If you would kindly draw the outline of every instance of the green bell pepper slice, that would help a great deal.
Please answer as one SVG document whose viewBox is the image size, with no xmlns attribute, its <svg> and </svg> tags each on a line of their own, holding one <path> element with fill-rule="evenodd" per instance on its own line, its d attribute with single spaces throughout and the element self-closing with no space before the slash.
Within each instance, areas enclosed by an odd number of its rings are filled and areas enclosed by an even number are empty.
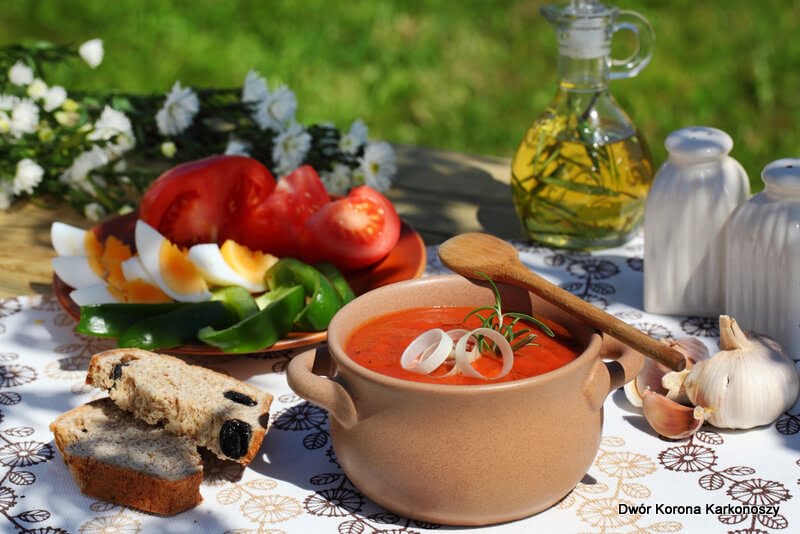
<svg viewBox="0 0 800 534">
<path fill-rule="evenodd" d="M 188 305 L 183 303 L 140 304 L 131 303 L 107 303 L 81 306 L 79 322 L 75 329 L 80 334 L 106 338 L 117 338 L 126 330 L 134 324 L 142 320 L 176 310 Z"/>
<path fill-rule="evenodd" d="M 225 328 L 237 322 L 237 315 L 221 301 L 207 301 L 198 303 L 187 304 L 180 308 L 167 313 L 150 317 L 134 324 L 123 332 L 117 339 L 117 347 L 134 347 L 150 350 L 170 348 L 182 345 L 196 340 L 198 331 L 202 326 L 211 326 L 217 328 Z"/>
<path fill-rule="evenodd" d="M 205 327 L 199 330 L 197 336 L 200 341 L 231 353 L 248 353 L 257 351 L 270 346 L 285 336 L 291 331 L 293 320 L 303 308 L 305 299 L 304 291 L 301 286 L 281 287 L 271 291 L 272 300 L 262 310 L 227 328 L 220 330 L 209 327 Z"/>
<path fill-rule="evenodd" d="M 325 262 L 314 265 L 314 267 L 324 275 L 331 283 L 341 298 L 343 304 L 346 304 L 353 300 L 356 296 L 343 274 L 336 266 L 330 263 Z"/>
<path fill-rule="evenodd" d="M 247 290 L 242 287 L 236 286 L 231 286 L 218 289 L 212 292 L 212 301 L 220 301 L 227 307 L 237 316 L 239 320 L 243 320 L 257 313 L 259 309 L 254 298 Z"/>
<path fill-rule="evenodd" d="M 342 300 L 334 287 L 321 272 L 309 265 L 292 258 L 283 258 L 273 265 L 265 275 L 265 282 L 271 290 L 283 287 L 298 285 L 302 286 L 308 303 L 297 315 L 294 320 L 295 324 L 301 329 L 307 331 L 321 331 L 327 329 L 329 323 L 333 316 L 342 306 Z"/>
</svg>

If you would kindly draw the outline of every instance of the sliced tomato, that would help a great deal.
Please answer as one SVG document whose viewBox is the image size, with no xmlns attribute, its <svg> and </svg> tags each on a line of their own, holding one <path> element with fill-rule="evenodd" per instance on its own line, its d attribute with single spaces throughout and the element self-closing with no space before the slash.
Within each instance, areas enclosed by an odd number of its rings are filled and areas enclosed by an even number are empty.
<svg viewBox="0 0 800 534">
<path fill-rule="evenodd" d="M 347 197 L 326 204 L 308 218 L 306 223 L 307 239 L 306 258 L 314 261 L 325 260 L 334 263 L 342 270 L 353 270 L 370 265 L 385 257 L 398 242 L 400 231 L 400 220 L 391 202 L 382 194 L 367 186 L 360 186 L 350 191 Z"/>
<path fill-rule="evenodd" d="M 228 239 L 238 240 L 247 230 L 245 223 L 249 215 L 262 206 L 276 188 L 275 179 L 267 168 L 255 159 L 239 156 L 214 156 L 180 165 L 165 172 L 152 183 L 145 193 L 140 205 L 140 218 L 155 228 L 173 242 L 184 247 L 199 243 L 222 242 Z"/>
<path fill-rule="evenodd" d="M 330 200 L 324 185 L 315 170 L 310 165 L 304 165 L 281 179 L 274 191 L 267 199 L 254 209 L 245 214 L 241 224 L 244 231 L 237 242 L 250 248 L 264 251 L 277 256 L 302 256 L 306 243 L 305 222 Z"/>
</svg>

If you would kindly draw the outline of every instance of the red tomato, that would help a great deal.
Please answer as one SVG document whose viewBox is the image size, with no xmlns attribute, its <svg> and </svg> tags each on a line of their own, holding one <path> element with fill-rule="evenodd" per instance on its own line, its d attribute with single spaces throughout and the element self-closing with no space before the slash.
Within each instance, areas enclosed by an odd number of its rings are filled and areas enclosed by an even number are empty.
<svg viewBox="0 0 800 534">
<path fill-rule="evenodd" d="M 277 186 L 271 172 L 257 160 L 240 156 L 213 156 L 207 158 L 179 165 L 165 172 L 152 183 L 145 193 L 140 205 L 140 218 L 177 244 L 183 247 L 198 243 L 221 242 L 229 238 L 241 243 L 241 236 L 249 231 L 245 226 L 249 216 L 268 199 Z"/>
<path fill-rule="evenodd" d="M 347 197 L 326 204 L 308 219 L 306 226 L 309 242 L 306 256 L 316 261 L 325 260 L 333 263 L 343 270 L 353 270 L 372 264 L 386 256 L 398 242 L 400 231 L 400 220 L 391 202 L 383 195 L 368 186 L 360 186 L 350 191 Z"/>
<path fill-rule="evenodd" d="M 307 219 L 330 201 L 327 191 L 316 172 L 310 165 L 303 165 L 288 175 L 280 179 L 274 191 L 266 200 L 246 215 L 241 225 L 248 231 L 241 235 L 238 242 L 251 248 L 265 251 L 277 256 L 302 256 L 306 241 L 304 226 Z"/>
</svg>

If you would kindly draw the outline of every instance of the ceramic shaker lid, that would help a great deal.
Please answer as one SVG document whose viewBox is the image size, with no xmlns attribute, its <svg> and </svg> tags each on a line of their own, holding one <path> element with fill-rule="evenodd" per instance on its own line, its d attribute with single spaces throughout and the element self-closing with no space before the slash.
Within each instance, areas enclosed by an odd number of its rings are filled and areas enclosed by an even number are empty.
<svg viewBox="0 0 800 534">
<path fill-rule="evenodd" d="M 671 158 L 694 163 L 719 159 L 729 153 L 733 146 L 733 140 L 728 134 L 721 130 L 710 127 L 693 126 L 680 129 L 673 132 L 666 138 L 665 146 L 669 153 Z"/>
<path fill-rule="evenodd" d="M 762 172 L 762 179 L 768 187 L 775 187 L 784 190 L 800 190 L 800 158 L 784 158 L 772 162 L 765 166 Z"/>
</svg>

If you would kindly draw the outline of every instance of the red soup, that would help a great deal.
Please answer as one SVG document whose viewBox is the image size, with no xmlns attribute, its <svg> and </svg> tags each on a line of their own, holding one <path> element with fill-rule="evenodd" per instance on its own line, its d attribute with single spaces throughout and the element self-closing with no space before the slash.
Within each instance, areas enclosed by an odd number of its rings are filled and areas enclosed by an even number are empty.
<svg viewBox="0 0 800 534">
<path fill-rule="evenodd" d="M 540 319 L 554 331 L 556 337 L 550 337 L 536 327 L 519 322 L 516 328 L 528 328 L 537 336 L 533 344 L 524 346 L 514 352 L 514 362 L 510 373 L 498 379 L 484 379 L 458 374 L 445 377 L 441 376 L 450 368 L 446 363 L 428 376 L 404 369 L 399 362 L 405 349 L 417 336 L 430 329 L 439 328 L 446 331 L 461 328 L 469 330 L 483 326 L 475 315 L 463 321 L 473 308 L 467 307 L 423 307 L 404 310 L 377 317 L 359 326 L 346 341 L 345 350 L 354 361 L 369 369 L 385 375 L 408 380 L 441 384 L 468 385 L 504 382 L 522 379 L 542 374 L 558 368 L 574 360 L 578 354 L 577 343 L 566 328 L 546 319 Z M 484 354 L 472 363 L 473 367 L 487 377 L 494 377 L 501 371 L 502 358 Z"/>
</svg>

